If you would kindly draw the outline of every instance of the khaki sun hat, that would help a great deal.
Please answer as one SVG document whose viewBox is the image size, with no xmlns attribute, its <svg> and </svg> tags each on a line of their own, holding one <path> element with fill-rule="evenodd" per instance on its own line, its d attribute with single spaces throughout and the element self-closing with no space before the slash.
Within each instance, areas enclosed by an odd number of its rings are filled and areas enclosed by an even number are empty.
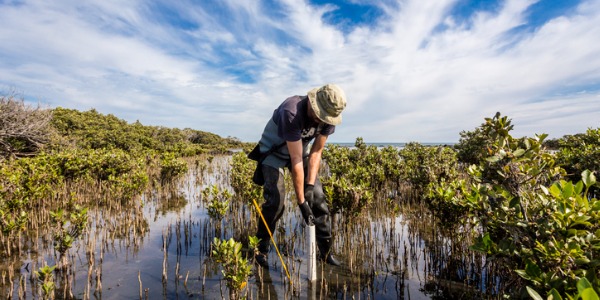
<svg viewBox="0 0 600 300">
<path fill-rule="evenodd" d="M 325 123 L 332 125 L 337 125 L 341 123 L 342 119 L 341 114 L 346 105 L 346 97 L 344 92 L 337 84 L 327 84 L 321 87 L 312 89 L 308 93 L 309 102 L 317 117 Z"/>
</svg>

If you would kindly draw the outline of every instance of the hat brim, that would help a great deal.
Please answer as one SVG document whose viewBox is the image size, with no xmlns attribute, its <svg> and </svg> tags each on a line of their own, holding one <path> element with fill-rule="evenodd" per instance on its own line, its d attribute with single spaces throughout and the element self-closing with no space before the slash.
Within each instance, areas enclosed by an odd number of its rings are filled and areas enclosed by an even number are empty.
<svg viewBox="0 0 600 300">
<path fill-rule="evenodd" d="M 317 100 L 317 93 L 320 88 L 320 86 L 309 91 L 308 94 L 309 102 L 318 119 L 327 124 L 332 125 L 337 125 L 341 124 L 342 120 L 341 114 L 335 117 L 328 114 L 325 110 L 319 103 Z"/>
</svg>

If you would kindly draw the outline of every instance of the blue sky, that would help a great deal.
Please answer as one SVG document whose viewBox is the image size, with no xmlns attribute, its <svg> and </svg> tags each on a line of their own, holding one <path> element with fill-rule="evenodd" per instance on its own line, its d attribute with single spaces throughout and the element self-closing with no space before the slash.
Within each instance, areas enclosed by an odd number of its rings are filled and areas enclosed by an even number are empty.
<svg viewBox="0 0 600 300">
<path fill-rule="evenodd" d="M 20 1 L 0 0 L 0 93 L 16 93 L 30 103 L 84 110 L 94 109 L 133 122 L 138 120 L 144 124 L 203 130 L 251 142 L 257 140 L 273 109 L 290 95 L 303 95 L 312 88 L 333 81 L 345 90 L 348 100 L 342 123 L 329 141 L 352 142 L 359 136 L 367 142 L 457 142 L 461 131 L 472 130 L 499 111 L 513 119 L 515 137 L 546 133 L 555 138 L 600 127 L 600 0 L 518 0 L 496 1 L 474 0 L 355 0 L 337 1 L 315 0 L 164 0 L 124 1 L 94 0 Z"/>
</svg>

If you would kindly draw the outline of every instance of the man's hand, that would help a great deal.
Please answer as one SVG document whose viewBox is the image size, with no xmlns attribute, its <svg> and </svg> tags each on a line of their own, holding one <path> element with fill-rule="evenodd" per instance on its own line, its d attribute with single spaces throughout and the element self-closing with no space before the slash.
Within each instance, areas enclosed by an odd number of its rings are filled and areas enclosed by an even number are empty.
<svg viewBox="0 0 600 300">
<path fill-rule="evenodd" d="M 308 226 L 314 225 L 314 216 L 310 207 L 308 203 L 309 202 L 305 200 L 302 204 L 298 204 L 305 222 Z"/>
<path fill-rule="evenodd" d="M 306 184 L 304 188 L 304 193 L 305 201 L 307 201 L 311 204 L 313 203 L 314 197 L 314 185 L 312 184 Z"/>
</svg>

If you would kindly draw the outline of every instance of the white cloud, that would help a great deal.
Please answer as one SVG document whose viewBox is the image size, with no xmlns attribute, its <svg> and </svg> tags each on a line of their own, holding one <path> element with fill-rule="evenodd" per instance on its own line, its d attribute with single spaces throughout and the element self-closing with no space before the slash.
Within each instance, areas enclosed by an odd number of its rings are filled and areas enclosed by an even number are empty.
<svg viewBox="0 0 600 300">
<path fill-rule="evenodd" d="M 505 0 L 498 11 L 477 13 L 466 22 L 449 15 L 453 5 L 461 4 L 456 0 L 432 1 L 409 0 L 376 2 L 385 14 L 374 23 L 356 27 L 346 34 L 334 25 L 326 23 L 321 16 L 337 8 L 333 5 L 313 6 L 304 1 L 280 0 L 275 8 L 258 1 L 221 1 L 218 8 L 187 1 L 157 3 L 169 6 L 170 16 L 161 15 L 152 2 L 62 1 L 28 1 L 21 5 L 0 4 L 0 39 L 12 42 L 0 44 L 0 86 L 14 87 L 33 99 L 41 99 L 53 105 L 81 109 L 97 108 L 101 112 L 148 124 L 175 127 L 190 127 L 250 141 L 255 140 L 275 107 L 288 96 L 305 93 L 311 88 L 326 82 L 336 82 L 345 89 L 349 100 L 342 125 L 337 128 L 333 141 L 351 141 L 360 136 L 367 141 L 457 142 L 460 130 L 471 130 L 498 111 L 512 118 L 517 134 L 549 133 L 555 137 L 599 126 L 600 114 L 600 44 L 595 42 L 600 33 L 600 0 L 584 1 L 575 12 L 555 19 L 534 30 L 518 27 L 527 24 L 526 10 L 535 1 Z M 177 15 L 191 25 L 168 24 L 166 20 Z"/>
</svg>

